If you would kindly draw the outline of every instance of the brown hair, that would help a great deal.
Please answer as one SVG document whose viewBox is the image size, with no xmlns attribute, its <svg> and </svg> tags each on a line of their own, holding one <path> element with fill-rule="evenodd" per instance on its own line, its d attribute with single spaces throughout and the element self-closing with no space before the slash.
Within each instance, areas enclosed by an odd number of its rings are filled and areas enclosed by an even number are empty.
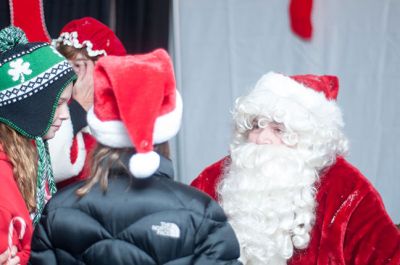
<svg viewBox="0 0 400 265">
<path fill-rule="evenodd" d="M 114 148 L 102 145 L 103 144 L 98 143 L 96 147 L 90 156 L 90 174 L 91 176 L 82 187 L 77 190 L 76 193 L 79 196 L 83 196 L 87 194 L 95 184 L 99 182 L 101 187 L 103 191 L 106 191 L 108 187 L 108 177 L 109 177 L 111 168 L 116 168 L 121 169 L 130 174 L 129 170 L 122 162 L 121 157 L 125 154 L 132 153 L 133 149 L 131 148 Z M 165 142 L 160 144 L 154 145 L 154 151 L 160 154 L 169 159 L 170 157 L 169 145 L 168 142 Z"/>
<path fill-rule="evenodd" d="M 35 193 L 36 189 L 37 165 L 37 152 L 31 140 L 23 136 L 3 123 L 0 123 L 0 144 L 13 166 L 13 175 L 19 189 L 24 199 L 26 206 L 31 213 L 36 207 Z"/>
<path fill-rule="evenodd" d="M 69 60 L 73 60 L 79 53 L 83 55 L 86 58 L 95 62 L 102 56 L 100 55 L 94 57 L 90 57 L 86 49 L 86 47 L 78 48 L 76 48 L 72 46 L 66 45 L 62 43 L 58 43 L 56 47 L 59 52 L 65 57 Z"/>
</svg>

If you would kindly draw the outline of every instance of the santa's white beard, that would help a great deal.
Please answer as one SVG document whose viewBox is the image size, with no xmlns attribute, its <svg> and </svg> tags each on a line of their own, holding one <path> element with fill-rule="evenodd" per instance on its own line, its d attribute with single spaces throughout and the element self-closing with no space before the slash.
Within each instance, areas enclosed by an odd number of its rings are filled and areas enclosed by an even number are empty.
<svg viewBox="0 0 400 265">
<path fill-rule="evenodd" d="M 241 248 L 241 260 L 245 265 L 284 264 L 292 257 L 295 248 L 302 249 L 306 248 L 310 240 L 310 233 L 315 217 L 314 211 L 315 207 L 315 193 L 314 184 L 317 178 L 316 169 L 307 166 L 307 159 L 301 156 L 300 151 L 284 146 L 260 145 L 247 143 L 231 149 L 232 162 L 218 187 L 219 199 L 238 238 Z"/>
</svg>

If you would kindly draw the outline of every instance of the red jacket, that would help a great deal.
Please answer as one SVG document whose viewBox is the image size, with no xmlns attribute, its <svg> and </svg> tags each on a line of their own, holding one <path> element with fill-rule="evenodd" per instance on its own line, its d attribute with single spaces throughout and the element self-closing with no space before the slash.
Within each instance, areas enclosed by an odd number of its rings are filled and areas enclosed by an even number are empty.
<svg viewBox="0 0 400 265">
<path fill-rule="evenodd" d="M 20 257 L 21 265 L 27 264 L 29 258 L 31 247 L 30 247 L 33 230 L 33 225 L 27 208 L 13 175 L 13 166 L 5 153 L 4 153 L 0 145 L 0 182 L 1 180 L 0 189 L 0 254 L 6 251 L 10 244 L 18 246 L 18 251 L 17 255 Z M 24 224 L 26 225 L 25 230 L 23 228 Z M 10 238 L 9 240 L 9 233 L 11 231 Z M 9 242 L 10 239 L 13 242 Z"/>
<path fill-rule="evenodd" d="M 374 265 L 385 264 L 400 265 L 400 233 L 387 214 L 380 196 L 367 179 L 355 168 L 344 159 L 339 157 L 334 165 L 329 168 L 326 174 L 322 176 L 316 186 L 317 190 L 316 198 L 317 202 L 316 215 L 316 221 L 311 233 L 311 240 L 306 250 L 296 251 L 287 264 L 294 265 L 309 265 L 313 264 L 324 265 L 364 265 L 369 264 Z M 224 165 L 229 162 L 229 158 L 225 158 L 205 169 L 192 183 L 192 185 L 207 193 L 216 200 L 216 193 L 215 188 L 220 178 Z"/>
</svg>

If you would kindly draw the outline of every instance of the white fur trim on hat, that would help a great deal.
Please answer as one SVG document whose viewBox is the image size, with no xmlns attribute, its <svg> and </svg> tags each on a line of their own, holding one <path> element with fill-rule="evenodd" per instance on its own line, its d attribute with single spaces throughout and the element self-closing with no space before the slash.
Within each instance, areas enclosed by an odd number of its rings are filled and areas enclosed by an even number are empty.
<svg viewBox="0 0 400 265">
<path fill-rule="evenodd" d="M 309 88 L 289 77 L 278 73 L 273 72 L 269 72 L 262 77 L 257 83 L 253 92 L 265 90 L 268 90 L 281 97 L 291 98 L 295 101 L 301 104 L 307 108 L 314 105 L 321 105 L 329 102 L 328 101 L 323 92 L 318 92 L 311 88 Z"/>
<path fill-rule="evenodd" d="M 183 107 L 182 100 L 180 93 L 176 89 L 176 100 L 175 109 L 171 112 L 157 118 L 155 124 L 155 126 L 153 134 L 153 138 L 154 144 L 162 143 L 167 141 L 173 137 L 177 134 L 180 128 L 181 124 Z"/>
<path fill-rule="evenodd" d="M 246 98 L 252 102 L 247 104 L 260 106 L 260 111 L 266 114 L 273 114 L 279 116 L 275 111 L 281 111 L 288 112 L 294 115 L 301 113 L 307 112 L 310 117 L 319 125 L 332 126 L 343 126 L 342 113 L 335 100 L 328 100 L 323 92 L 319 92 L 302 84 L 287 76 L 273 72 L 269 72 L 262 77 L 257 83 L 254 89 Z M 291 122 L 299 123 L 301 121 L 298 121 L 291 119 Z M 279 105 L 281 109 L 277 108 Z"/>
<path fill-rule="evenodd" d="M 134 146 L 122 121 L 118 120 L 112 121 L 100 121 L 93 111 L 92 107 L 88 112 L 87 119 L 90 129 L 93 135 L 98 141 L 104 145 L 116 148 L 132 147 Z M 176 135 L 179 130 L 181 123 L 183 106 L 181 97 L 178 91 L 176 89 L 176 105 L 174 110 L 164 115 L 160 116 L 156 119 L 153 135 L 153 144 L 158 144 L 167 141 Z"/>
<path fill-rule="evenodd" d="M 105 56 L 107 55 L 106 51 L 102 49 L 100 50 L 93 50 L 93 43 L 89 40 L 85 40 L 80 43 L 78 39 L 78 32 L 74 31 L 72 32 L 64 32 L 60 34 L 59 38 L 56 39 L 52 41 L 53 46 L 57 46 L 58 43 L 63 43 L 64 45 L 71 46 L 77 49 L 79 49 L 85 47 L 85 48 L 87 52 L 90 57 L 95 57 L 99 55 L 103 55 Z"/>
<path fill-rule="evenodd" d="M 145 153 L 137 153 L 132 156 L 129 161 L 129 167 L 130 171 L 133 175 L 134 176 L 138 178 L 145 178 L 149 177 L 154 174 L 159 167 L 160 163 L 160 157 L 156 152 L 152 151 Z"/>
<path fill-rule="evenodd" d="M 106 121 L 104 122 L 98 119 L 98 118 L 94 112 L 93 107 L 88 110 L 87 117 L 88 124 L 93 136 L 95 137 L 97 141 L 104 145 L 115 148 L 134 147 L 130 139 L 125 126 L 120 120 L 110 121 Z"/>
</svg>

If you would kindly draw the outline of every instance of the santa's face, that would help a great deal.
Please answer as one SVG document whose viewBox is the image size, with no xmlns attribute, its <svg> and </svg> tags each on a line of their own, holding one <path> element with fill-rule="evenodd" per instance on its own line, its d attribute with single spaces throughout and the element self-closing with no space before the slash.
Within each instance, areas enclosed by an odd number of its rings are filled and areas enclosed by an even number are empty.
<svg viewBox="0 0 400 265">
<path fill-rule="evenodd" d="M 259 145 L 263 145 L 267 144 L 272 145 L 282 145 L 283 143 L 282 138 L 282 134 L 284 130 L 283 125 L 275 122 L 268 122 L 264 125 L 262 124 L 262 120 L 254 120 L 252 125 L 252 129 L 248 132 L 248 141 Z"/>
</svg>

